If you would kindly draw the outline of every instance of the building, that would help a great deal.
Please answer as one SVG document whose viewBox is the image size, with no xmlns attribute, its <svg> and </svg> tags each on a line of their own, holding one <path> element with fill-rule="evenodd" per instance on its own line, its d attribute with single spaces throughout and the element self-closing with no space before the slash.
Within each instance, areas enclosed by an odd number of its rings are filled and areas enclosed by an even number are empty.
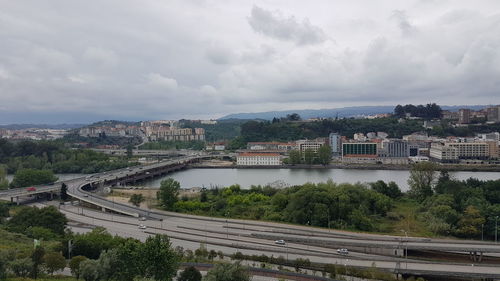
<svg viewBox="0 0 500 281">
<path fill-rule="evenodd" d="M 272 142 L 248 142 L 247 145 L 247 149 L 252 150 L 271 150 L 288 151 L 296 148 L 296 145 L 293 143 Z"/>
<path fill-rule="evenodd" d="M 487 113 L 487 121 L 490 122 L 496 123 L 500 122 L 500 106 L 491 106 L 493 107 L 489 107 L 486 109 Z"/>
<path fill-rule="evenodd" d="M 451 163 L 458 162 L 458 155 L 457 148 L 448 146 L 443 143 L 432 143 L 431 146 L 429 153 L 430 154 L 430 158 L 436 161 L 446 163 Z"/>
<path fill-rule="evenodd" d="M 486 159 L 490 158 L 490 148 L 488 142 L 457 142 L 451 143 L 449 142 L 444 144 L 447 146 L 457 148 L 457 154 L 459 159 Z"/>
<path fill-rule="evenodd" d="M 342 147 L 342 139 L 340 134 L 338 133 L 330 133 L 329 136 L 329 144 L 331 148 L 332 152 L 332 156 L 339 156 L 341 155 Z"/>
<path fill-rule="evenodd" d="M 303 153 L 308 149 L 312 150 L 316 153 L 317 153 L 320 147 L 324 145 L 325 145 L 325 140 L 321 139 L 318 139 L 314 140 L 300 140 L 296 141 L 297 149 L 301 151 L 301 153 Z"/>
<path fill-rule="evenodd" d="M 377 143 L 367 142 L 365 142 L 361 143 L 358 142 L 354 143 L 343 143 L 342 146 L 342 157 L 345 158 L 377 158 Z"/>
<path fill-rule="evenodd" d="M 239 153 L 237 156 L 237 165 L 242 166 L 276 166 L 282 164 L 280 154 L 276 153 L 262 153 L 247 152 L 243 153 Z"/>
<path fill-rule="evenodd" d="M 468 124 L 470 123 L 470 119 L 471 111 L 470 109 L 459 109 L 458 113 L 459 117 L 458 119 L 458 123 L 463 124 Z"/>
<path fill-rule="evenodd" d="M 381 148 L 379 152 L 379 156 L 383 157 L 396 158 L 406 158 L 410 156 L 410 147 L 408 143 L 408 142 L 398 139 L 390 139 L 382 142 Z"/>
</svg>

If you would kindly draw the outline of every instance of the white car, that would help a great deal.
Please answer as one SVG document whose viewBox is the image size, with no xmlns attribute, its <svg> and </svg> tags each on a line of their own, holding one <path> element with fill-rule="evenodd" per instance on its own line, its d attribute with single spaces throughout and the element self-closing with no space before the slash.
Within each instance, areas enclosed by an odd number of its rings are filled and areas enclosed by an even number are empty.
<svg viewBox="0 0 500 281">
<path fill-rule="evenodd" d="M 139 221 L 146 221 L 146 218 L 145 217 L 141 217 L 140 216 Z"/>
<path fill-rule="evenodd" d="M 287 243 L 283 240 L 277 240 L 276 239 L 275 244 L 281 245 L 285 245 Z"/>
<path fill-rule="evenodd" d="M 140 229 L 144 229 L 142 230 L 146 229 L 146 226 L 142 224 L 141 225 L 140 224 L 138 228 Z"/>
<path fill-rule="evenodd" d="M 337 249 L 337 253 L 340 254 L 344 255 L 348 255 L 349 253 L 348 249 L 344 248 L 340 248 L 342 249 Z"/>
</svg>

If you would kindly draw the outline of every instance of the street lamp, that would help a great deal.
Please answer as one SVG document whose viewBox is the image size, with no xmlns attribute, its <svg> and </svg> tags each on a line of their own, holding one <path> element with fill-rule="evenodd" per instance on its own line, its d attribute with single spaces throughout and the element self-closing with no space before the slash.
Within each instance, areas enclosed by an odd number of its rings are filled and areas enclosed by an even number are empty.
<svg viewBox="0 0 500 281">
<path fill-rule="evenodd" d="M 498 220 L 499 216 L 496 216 L 495 219 L 495 243 L 497 243 L 497 239 L 498 225 Z"/>
<path fill-rule="evenodd" d="M 405 258 L 406 268 L 407 270 L 408 260 L 408 238 L 407 231 L 403 230 L 402 231 L 401 229 L 402 233 L 403 231 L 406 237 L 405 254 Z"/>
</svg>

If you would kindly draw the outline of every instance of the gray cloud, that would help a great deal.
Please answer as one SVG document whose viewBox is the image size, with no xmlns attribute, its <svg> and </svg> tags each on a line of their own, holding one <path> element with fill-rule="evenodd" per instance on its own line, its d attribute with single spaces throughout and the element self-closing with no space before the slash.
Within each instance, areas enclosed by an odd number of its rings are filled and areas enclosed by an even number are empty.
<svg viewBox="0 0 500 281">
<path fill-rule="evenodd" d="M 302 45 L 322 43 L 326 40 L 326 36 L 322 29 L 311 24 L 307 18 L 299 22 L 294 16 L 286 17 L 282 16 L 280 12 L 274 12 L 266 10 L 257 6 L 254 6 L 251 11 L 251 15 L 248 20 L 250 25 L 254 31 L 276 39 L 295 42 L 297 44 Z"/>
<path fill-rule="evenodd" d="M 412 6 L 396 0 L 354 8 L 348 0 L 322 2 L 317 6 L 307 5 L 300 1 L 276 0 L 273 7 L 266 1 L 256 0 L 256 6 L 230 2 L 222 4 L 215 1 L 151 0 L 139 5 L 129 0 L 102 0 L 99 5 L 89 5 L 84 1 L 58 1 L 57 11 L 52 0 L 41 0 L 33 2 L 0 0 L 0 107 L 0 123 L 27 120 L 30 115 L 33 121 L 55 120 L 54 112 L 61 112 L 60 122 L 80 121 L 86 116 L 126 119 L 217 117 L 227 113 L 300 108 L 319 108 L 356 105 L 435 102 L 449 104 L 468 104 L 472 103 L 497 104 L 500 90 L 500 3 L 487 0 L 470 1 L 459 0 Z M 286 6 L 288 16 L 276 12 Z M 357 17 L 350 17 L 354 9 Z M 400 12 L 393 11 L 396 4 Z"/>
</svg>

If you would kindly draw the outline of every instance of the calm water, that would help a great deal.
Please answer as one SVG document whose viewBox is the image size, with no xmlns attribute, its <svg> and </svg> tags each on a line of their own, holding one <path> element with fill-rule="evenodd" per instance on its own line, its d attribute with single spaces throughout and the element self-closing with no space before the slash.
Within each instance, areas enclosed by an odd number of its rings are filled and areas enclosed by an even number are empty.
<svg viewBox="0 0 500 281">
<path fill-rule="evenodd" d="M 234 184 L 238 184 L 244 188 L 248 188 L 252 185 L 264 185 L 274 183 L 285 183 L 289 185 L 303 184 L 307 182 L 317 183 L 326 181 L 331 178 L 334 182 L 341 183 L 372 182 L 377 180 L 392 181 L 396 182 L 404 192 L 408 189 L 407 179 L 409 175 L 409 171 L 403 170 L 366 170 L 344 169 L 236 169 L 189 169 L 170 174 L 167 176 L 142 183 L 139 185 L 159 188 L 161 180 L 171 177 L 180 182 L 182 188 L 199 187 L 228 186 Z M 483 180 L 493 180 L 500 179 L 500 172 L 449 172 L 452 177 L 462 180 L 473 177 Z"/>
</svg>

